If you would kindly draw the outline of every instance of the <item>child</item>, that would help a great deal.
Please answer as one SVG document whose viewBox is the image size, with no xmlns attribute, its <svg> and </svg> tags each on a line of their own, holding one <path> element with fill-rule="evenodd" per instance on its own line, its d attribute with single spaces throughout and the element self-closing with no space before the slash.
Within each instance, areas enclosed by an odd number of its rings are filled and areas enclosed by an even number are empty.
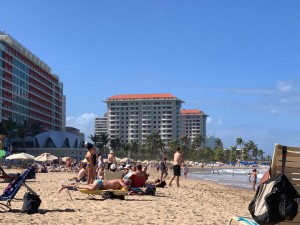
<svg viewBox="0 0 300 225">
<path fill-rule="evenodd" d="M 187 175 L 188 171 L 187 165 L 185 165 L 183 169 L 185 179 L 187 179 Z"/>
</svg>

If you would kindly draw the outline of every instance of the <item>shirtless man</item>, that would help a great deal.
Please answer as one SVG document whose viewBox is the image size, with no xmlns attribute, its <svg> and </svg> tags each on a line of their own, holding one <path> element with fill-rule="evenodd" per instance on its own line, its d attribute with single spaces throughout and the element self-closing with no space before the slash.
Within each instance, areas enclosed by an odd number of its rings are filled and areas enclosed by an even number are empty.
<svg viewBox="0 0 300 225">
<path fill-rule="evenodd" d="M 116 161 L 113 150 L 110 150 L 110 152 L 108 156 L 108 163 L 107 167 L 108 166 L 107 168 L 110 172 L 110 168 L 112 164 L 116 164 Z"/>
<path fill-rule="evenodd" d="M 123 180 L 124 179 L 106 180 L 102 180 L 98 179 L 100 180 L 95 180 L 92 184 L 82 185 L 76 186 L 78 185 L 62 185 L 59 191 L 59 194 L 63 189 L 74 188 L 84 189 L 91 190 L 105 190 L 110 189 L 117 190 L 123 188 L 127 190 L 128 190 L 128 187 Z"/>
<path fill-rule="evenodd" d="M 181 152 L 181 148 L 179 147 L 178 146 L 174 155 L 173 168 L 173 172 L 174 174 L 171 180 L 170 181 L 169 186 L 171 186 L 173 181 L 175 178 L 176 177 L 177 188 L 178 186 L 179 188 L 179 178 L 181 175 L 181 165 L 184 166 L 184 162 Z"/>
</svg>

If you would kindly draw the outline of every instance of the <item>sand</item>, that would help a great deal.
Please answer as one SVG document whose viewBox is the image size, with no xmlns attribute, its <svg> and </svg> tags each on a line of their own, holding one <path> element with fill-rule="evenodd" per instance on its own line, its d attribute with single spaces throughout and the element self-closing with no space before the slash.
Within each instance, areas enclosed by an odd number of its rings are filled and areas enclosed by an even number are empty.
<svg viewBox="0 0 300 225">
<path fill-rule="evenodd" d="M 12 211 L 8 212 L 0 211 L 0 223 L 5 224 L 104 224 L 202 224 L 206 225 L 213 224 L 219 225 L 227 223 L 231 216 L 236 215 L 250 217 L 248 210 L 248 205 L 255 193 L 253 190 L 245 190 L 222 186 L 212 183 L 196 180 L 180 178 L 180 187 L 177 187 L 174 181 L 172 187 L 157 188 L 155 196 L 143 195 L 131 195 L 126 197 L 126 200 L 105 200 L 100 196 L 96 196 L 93 200 L 86 199 L 87 195 L 76 191 L 70 191 L 73 199 L 72 201 L 66 190 L 58 193 L 59 188 L 64 181 L 73 176 L 71 172 L 53 172 L 49 173 L 37 174 L 35 181 L 28 181 L 27 184 L 40 195 L 42 201 L 38 214 L 28 215 L 20 212 L 22 207 L 23 201 L 14 201 L 11 203 Z M 26 190 L 23 186 L 15 197 L 21 199 Z M 152 170 L 150 172 L 152 180 L 157 177 L 156 171 Z M 0 190 L 2 191 L 7 185 L 7 183 L 0 182 Z M 171 177 L 170 174 L 167 178 L 167 184 Z M 15 170 L 6 170 L 6 172 L 15 172 Z"/>
</svg>

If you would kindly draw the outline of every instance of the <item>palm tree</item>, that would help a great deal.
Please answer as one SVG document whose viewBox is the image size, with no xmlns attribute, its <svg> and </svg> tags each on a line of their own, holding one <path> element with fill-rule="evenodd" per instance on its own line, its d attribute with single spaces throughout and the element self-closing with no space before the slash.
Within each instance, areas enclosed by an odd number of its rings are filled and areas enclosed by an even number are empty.
<svg viewBox="0 0 300 225">
<path fill-rule="evenodd" d="M 99 138 L 99 140 L 102 144 L 104 148 L 105 150 L 109 141 L 109 135 L 105 133 L 100 133 Z"/>
<path fill-rule="evenodd" d="M 197 134 L 193 139 L 192 141 L 192 145 L 191 146 L 193 150 L 196 150 L 201 147 L 202 143 L 203 143 L 204 139 L 201 134 Z"/>
<path fill-rule="evenodd" d="M 15 133 L 13 132 L 15 132 L 17 128 L 17 124 L 16 122 L 12 120 L 12 118 L 7 119 L 9 120 L 4 121 L 4 129 L 5 133 L 3 133 L 7 136 L 8 140 L 8 144 L 7 148 L 8 147 L 12 145 L 12 141 L 10 140 L 14 137 Z"/>
<path fill-rule="evenodd" d="M 181 136 L 180 139 L 180 145 L 183 153 L 182 153 L 184 158 L 188 157 L 189 153 L 190 147 L 191 138 L 187 135 L 183 135 L 185 136 Z"/>
<path fill-rule="evenodd" d="M 243 146 L 244 144 L 244 142 L 242 138 L 240 137 L 236 139 L 236 143 L 237 147 L 239 146 Z"/>
<path fill-rule="evenodd" d="M 222 147 L 223 149 L 223 143 L 221 139 L 219 138 L 217 138 L 215 142 L 215 147 Z"/>
<path fill-rule="evenodd" d="M 35 121 L 31 123 L 30 124 L 30 132 L 32 136 L 34 136 L 44 131 L 44 129 L 42 127 L 42 123 L 38 122 L 39 121 Z"/>
<path fill-rule="evenodd" d="M 26 120 L 23 120 L 25 121 L 21 124 L 18 124 L 18 136 L 20 137 L 23 149 L 24 149 L 25 145 L 25 139 L 27 136 L 29 132 L 30 128 L 30 127 Z"/>
<path fill-rule="evenodd" d="M 249 140 L 249 141 L 245 143 L 245 147 L 248 153 L 251 152 L 252 158 L 255 158 L 257 161 L 257 153 L 258 147 L 257 149 L 257 144 L 255 144 L 255 142 L 251 140 Z"/>
<path fill-rule="evenodd" d="M 100 143 L 100 136 L 98 135 L 90 135 L 89 137 L 96 147 L 98 147 L 99 143 Z"/>
</svg>

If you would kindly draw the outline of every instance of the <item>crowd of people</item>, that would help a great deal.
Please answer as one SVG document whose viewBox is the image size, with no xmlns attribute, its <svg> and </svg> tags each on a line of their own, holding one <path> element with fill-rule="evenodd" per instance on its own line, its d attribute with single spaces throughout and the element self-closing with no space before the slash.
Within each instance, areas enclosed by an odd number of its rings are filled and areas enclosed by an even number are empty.
<svg viewBox="0 0 300 225">
<path fill-rule="evenodd" d="M 95 146 L 90 143 L 86 144 L 88 151 L 85 156 L 86 163 L 80 163 L 80 168 L 78 172 L 76 177 L 73 178 L 74 181 L 79 182 L 83 184 L 78 188 L 84 188 L 90 190 L 100 190 L 110 188 L 114 189 L 118 189 L 122 188 L 127 189 L 131 186 L 131 179 L 132 175 L 134 175 L 141 178 L 145 178 L 145 182 L 144 185 L 152 184 L 158 187 L 165 186 L 165 180 L 168 175 L 168 169 L 167 158 L 165 155 L 158 165 L 161 172 L 160 179 L 156 179 L 153 181 L 148 180 L 149 175 L 147 172 L 148 167 L 140 163 L 134 164 L 118 164 L 116 161 L 113 150 L 111 150 L 108 156 L 107 165 L 104 161 L 101 154 L 96 155 L 96 150 Z M 174 175 L 171 179 L 169 186 L 171 186 L 174 179 L 176 179 L 176 183 L 179 188 L 179 178 L 181 175 L 181 166 L 184 166 L 184 163 L 180 147 L 178 147 L 174 155 L 173 167 L 173 171 Z M 116 173 L 122 171 L 121 175 L 118 179 L 110 180 L 105 179 L 104 175 L 106 170 L 112 173 Z M 66 188 L 72 187 L 75 185 L 63 185 L 60 191 Z"/>
</svg>

